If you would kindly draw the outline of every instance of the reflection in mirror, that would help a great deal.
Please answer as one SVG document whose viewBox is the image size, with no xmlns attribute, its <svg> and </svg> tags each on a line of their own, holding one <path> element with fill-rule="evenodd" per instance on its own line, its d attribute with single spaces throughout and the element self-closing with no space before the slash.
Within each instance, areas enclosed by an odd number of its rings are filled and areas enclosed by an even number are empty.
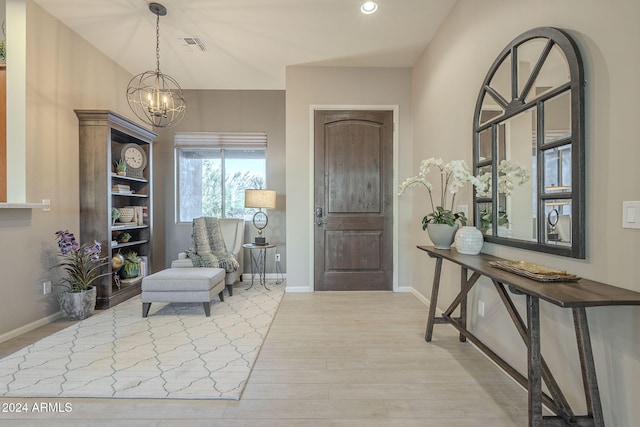
<svg viewBox="0 0 640 427">
<path fill-rule="evenodd" d="M 511 54 L 508 54 L 499 66 L 489 84 L 490 89 L 488 93 L 492 96 L 494 102 L 505 107 L 512 98 L 511 81 L 510 77 L 512 70 L 512 65 Z"/>
<path fill-rule="evenodd" d="M 547 39 L 537 38 L 538 39 L 533 39 L 522 45 L 518 48 L 518 94 L 522 93 L 527 83 L 538 60 L 542 57 L 544 50 L 548 43 Z"/>
<path fill-rule="evenodd" d="M 479 133 L 479 160 L 483 161 L 492 160 L 492 133 L 490 128 Z"/>
<path fill-rule="evenodd" d="M 483 99 L 482 108 L 480 116 L 480 125 L 487 123 L 496 117 L 503 115 L 505 113 L 505 109 L 496 103 L 493 97 L 491 97 L 488 92 Z"/>
<path fill-rule="evenodd" d="M 571 92 L 570 90 L 546 101 L 544 111 L 544 120 L 545 126 L 544 143 L 546 144 L 571 137 Z"/>
<path fill-rule="evenodd" d="M 576 46 L 566 33 L 553 28 L 538 28 L 518 37 L 499 54 L 486 77 L 476 103 L 474 142 L 474 174 L 484 183 L 476 187 L 474 198 L 474 222 L 483 232 L 487 241 L 584 259 L 584 202 L 581 198 L 584 192 L 584 97 L 582 64 Z M 517 64 L 511 64 L 517 57 Z"/>
<path fill-rule="evenodd" d="M 529 91 L 528 95 L 525 99 L 525 102 L 529 102 L 533 99 L 548 93 L 557 88 L 570 82 L 571 78 L 570 73 L 570 68 L 567 59 L 562 51 L 557 45 L 553 45 L 548 55 L 545 59 L 541 69 L 532 87 L 536 89 L 535 91 Z M 527 45 L 533 42 L 526 42 Z"/>
<path fill-rule="evenodd" d="M 532 172 L 532 143 L 536 121 L 535 109 L 528 109 L 509 119 L 499 123 L 497 127 L 499 140 L 498 147 L 500 162 L 498 168 L 498 190 L 497 199 L 499 212 L 504 212 L 508 220 L 504 230 L 497 236 L 529 241 L 536 240 L 535 227 L 536 210 L 535 197 L 532 197 L 534 186 L 534 181 L 530 179 Z"/>
<path fill-rule="evenodd" d="M 571 146 L 563 146 L 544 151 L 544 193 L 551 194 L 561 192 L 571 192 Z"/>
<path fill-rule="evenodd" d="M 572 237 L 571 234 L 571 200 L 560 199 L 558 200 L 549 200 L 545 201 L 546 235 L 545 234 L 546 243 L 553 245 L 570 246 Z"/>
</svg>

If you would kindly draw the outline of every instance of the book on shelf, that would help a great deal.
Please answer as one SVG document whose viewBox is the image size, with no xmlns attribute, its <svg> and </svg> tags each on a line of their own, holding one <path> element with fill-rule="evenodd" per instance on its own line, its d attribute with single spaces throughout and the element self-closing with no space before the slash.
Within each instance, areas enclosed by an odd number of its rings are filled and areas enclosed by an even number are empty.
<svg viewBox="0 0 640 427">
<path fill-rule="evenodd" d="M 130 185 L 120 184 L 114 184 L 111 188 L 115 191 L 120 190 L 127 191 L 131 190 L 131 189 Z"/>
<path fill-rule="evenodd" d="M 140 276 L 144 277 L 148 275 L 148 256 L 138 256 L 141 260 L 139 266 L 139 270 Z"/>
<path fill-rule="evenodd" d="M 134 206 L 134 217 L 132 222 L 136 225 L 140 226 L 147 225 L 148 225 L 148 211 L 147 207 L 143 206 Z"/>
<path fill-rule="evenodd" d="M 131 190 L 128 191 L 120 190 L 118 191 L 112 191 L 113 194 L 125 194 L 127 195 L 132 194 L 135 192 Z"/>
</svg>

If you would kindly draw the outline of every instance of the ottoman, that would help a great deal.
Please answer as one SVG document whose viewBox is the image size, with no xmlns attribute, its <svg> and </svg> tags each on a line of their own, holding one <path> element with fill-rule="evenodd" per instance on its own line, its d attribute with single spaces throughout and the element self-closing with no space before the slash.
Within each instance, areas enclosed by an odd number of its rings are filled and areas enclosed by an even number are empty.
<svg viewBox="0 0 640 427">
<path fill-rule="evenodd" d="M 169 268 L 143 278 L 141 298 L 143 304 L 142 309 L 142 316 L 147 317 L 152 302 L 202 302 L 206 316 L 210 317 L 211 301 L 218 294 L 220 301 L 224 301 L 223 291 L 225 287 L 225 270 L 220 268 Z"/>
</svg>

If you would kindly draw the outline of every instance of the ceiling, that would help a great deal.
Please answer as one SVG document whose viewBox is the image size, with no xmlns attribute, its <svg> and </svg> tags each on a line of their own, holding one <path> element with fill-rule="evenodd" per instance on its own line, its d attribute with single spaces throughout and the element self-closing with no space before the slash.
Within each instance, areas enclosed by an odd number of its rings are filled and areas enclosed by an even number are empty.
<svg viewBox="0 0 640 427">
<path fill-rule="evenodd" d="M 379 8 L 375 14 L 363 15 L 359 9 L 363 0 L 158 0 L 167 8 L 168 14 L 160 19 L 160 70 L 177 80 L 183 89 L 284 89 L 286 66 L 293 65 L 364 67 L 411 67 L 415 62 L 453 6 L 456 0 L 377 0 Z M 155 69 L 155 33 L 156 15 L 149 11 L 146 0 L 33 0 L 38 4 L 133 75 Z M 197 37 L 203 42 L 205 51 L 185 45 L 184 38 Z"/>
</svg>

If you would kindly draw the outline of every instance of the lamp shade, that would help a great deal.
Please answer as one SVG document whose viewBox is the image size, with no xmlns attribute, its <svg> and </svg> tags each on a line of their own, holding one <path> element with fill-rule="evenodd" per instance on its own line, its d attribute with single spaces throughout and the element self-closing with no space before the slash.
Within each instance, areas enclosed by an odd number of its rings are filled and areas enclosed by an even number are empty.
<svg viewBox="0 0 640 427">
<path fill-rule="evenodd" d="M 245 192 L 245 208 L 257 208 L 274 209 L 276 206 L 276 191 L 272 190 L 258 189 L 246 189 Z"/>
</svg>

